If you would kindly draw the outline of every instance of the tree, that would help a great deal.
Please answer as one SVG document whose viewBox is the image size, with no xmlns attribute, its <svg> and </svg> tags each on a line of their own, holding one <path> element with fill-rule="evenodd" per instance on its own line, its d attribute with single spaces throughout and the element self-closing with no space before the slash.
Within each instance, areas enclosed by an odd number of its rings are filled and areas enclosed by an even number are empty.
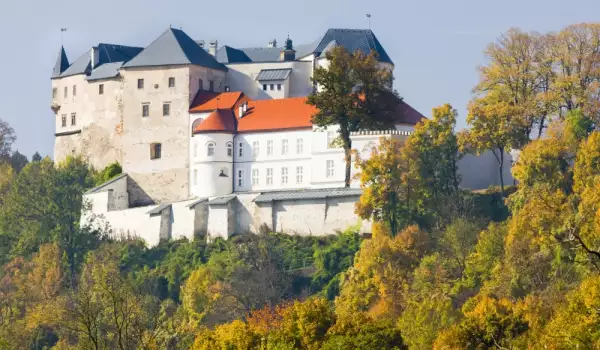
<svg viewBox="0 0 600 350">
<path fill-rule="evenodd" d="M 462 151 L 471 153 L 480 154 L 486 151 L 491 151 L 495 158 L 498 164 L 499 176 L 502 194 L 504 197 L 504 171 L 505 153 L 512 149 L 519 149 L 526 143 L 528 134 L 523 131 L 527 126 L 523 119 L 514 117 L 512 112 L 513 108 L 510 103 L 506 102 L 506 97 L 501 94 L 488 94 L 487 96 L 472 101 L 469 106 L 469 113 L 467 117 L 467 122 L 470 128 L 460 134 L 459 139 Z"/>
<path fill-rule="evenodd" d="M 13 168 L 18 174 L 29 162 L 27 158 L 27 157 L 22 154 L 17 150 L 17 151 L 14 151 L 10 158 L 10 163 Z"/>
<path fill-rule="evenodd" d="M 411 183 L 411 200 L 415 203 L 414 208 L 419 217 L 418 223 L 424 226 L 442 226 L 443 222 L 448 223 L 448 218 L 456 217 L 460 209 L 460 195 L 459 190 L 460 178 L 458 172 L 458 163 L 461 157 L 457 141 L 457 137 L 454 131 L 457 113 L 449 103 L 433 109 L 432 118 L 424 121 L 416 125 L 414 132 L 407 140 L 401 151 L 402 163 L 406 164 L 408 171 L 405 176 L 405 183 Z"/>
<path fill-rule="evenodd" d="M 316 67 L 312 79 L 318 87 L 318 91 L 314 94 L 309 96 L 307 103 L 315 106 L 319 110 L 312 116 L 312 122 L 318 127 L 323 128 L 331 126 L 338 126 L 339 137 L 345 152 L 346 167 L 345 178 L 346 187 L 350 187 L 351 175 L 351 145 L 350 132 L 367 129 L 374 130 L 388 129 L 394 125 L 394 103 L 398 104 L 398 97 L 392 89 L 393 80 L 391 71 L 386 68 L 381 68 L 375 53 L 367 55 L 358 51 L 351 53 L 339 45 L 327 53 L 328 67 Z"/>
<path fill-rule="evenodd" d="M 42 160 L 42 156 L 38 153 L 40 152 L 35 152 L 32 157 L 31 159 L 33 159 L 30 161 L 34 162 L 37 162 Z"/>
<path fill-rule="evenodd" d="M 0 160 L 9 160 L 10 156 L 12 145 L 16 140 L 16 136 L 13 128 L 6 122 L 0 119 Z"/>
<path fill-rule="evenodd" d="M 363 161 L 357 153 L 355 165 L 360 172 L 359 176 L 363 192 L 359 200 L 356 204 L 356 212 L 362 219 L 372 219 L 383 222 L 387 225 L 393 236 L 397 233 L 399 229 L 410 223 L 410 213 L 411 189 L 410 184 L 406 180 L 407 166 L 401 156 L 402 142 L 393 139 L 381 138 L 378 147 L 373 149 L 369 158 Z"/>
</svg>

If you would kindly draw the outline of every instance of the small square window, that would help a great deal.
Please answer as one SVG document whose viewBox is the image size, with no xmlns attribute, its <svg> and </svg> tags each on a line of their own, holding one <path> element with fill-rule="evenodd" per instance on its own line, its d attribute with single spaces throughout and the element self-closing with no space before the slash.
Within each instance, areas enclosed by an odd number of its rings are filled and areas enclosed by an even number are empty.
<svg viewBox="0 0 600 350">
<path fill-rule="evenodd" d="M 142 116 L 145 117 L 149 117 L 149 103 L 148 105 L 147 103 L 142 105 Z"/>
<path fill-rule="evenodd" d="M 175 79 L 174 77 L 170 77 L 168 81 L 169 88 L 171 88 L 175 87 Z"/>
<path fill-rule="evenodd" d="M 76 125 L 76 115 L 77 114 L 73 113 L 71 115 L 71 125 L 74 126 Z"/>
<path fill-rule="evenodd" d="M 138 87 L 138 89 L 143 89 L 144 87 L 144 79 L 138 79 L 137 85 Z"/>
<path fill-rule="evenodd" d="M 280 91 L 281 91 L 282 87 L 282 85 L 281 84 L 277 84 L 277 90 Z"/>
<path fill-rule="evenodd" d="M 99 95 L 103 95 L 104 93 L 104 86 L 103 84 L 99 84 Z"/>
<path fill-rule="evenodd" d="M 274 89 L 274 84 L 270 84 L 270 90 L 273 91 Z"/>
<path fill-rule="evenodd" d="M 170 114 L 170 103 L 164 103 L 163 106 L 163 116 L 169 116 Z"/>
<path fill-rule="evenodd" d="M 153 159 L 159 159 L 161 158 L 162 146 L 160 143 L 152 143 L 150 146 L 150 158 Z"/>
<path fill-rule="evenodd" d="M 66 127 L 67 125 L 67 116 L 66 114 L 62 114 L 61 119 L 61 123 L 62 127 Z"/>
<path fill-rule="evenodd" d="M 267 84 L 263 84 L 263 90 L 266 91 L 267 89 Z"/>
</svg>

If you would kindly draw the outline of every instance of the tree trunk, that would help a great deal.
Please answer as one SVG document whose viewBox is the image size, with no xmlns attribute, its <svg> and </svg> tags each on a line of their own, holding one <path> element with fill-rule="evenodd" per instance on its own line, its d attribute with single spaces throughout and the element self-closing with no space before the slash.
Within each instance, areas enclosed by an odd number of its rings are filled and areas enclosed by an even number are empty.
<svg viewBox="0 0 600 350">
<path fill-rule="evenodd" d="M 346 188 L 350 187 L 351 177 L 351 171 L 352 155 L 351 146 L 350 133 L 348 129 L 348 125 L 344 125 L 340 123 L 340 134 L 342 138 L 345 155 L 345 163 L 346 161 L 345 170 L 345 186 Z"/>
<path fill-rule="evenodd" d="M 501 193 L 503 199 L 504 197 L 504 182 L 503 178 L 504 156 L 504 149 L 502 148 L 500 148 L 499 163 L 499 171 L 500 179 Z"/>
</svg>

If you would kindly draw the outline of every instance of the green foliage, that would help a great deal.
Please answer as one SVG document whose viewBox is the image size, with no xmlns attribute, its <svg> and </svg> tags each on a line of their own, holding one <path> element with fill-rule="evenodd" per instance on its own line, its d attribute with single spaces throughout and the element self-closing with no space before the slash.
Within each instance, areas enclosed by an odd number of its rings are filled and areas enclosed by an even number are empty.
<svg viewBox="0 0 600 350">
<path fill-rule="evenodd" d="M 108 164 L 102 171 L 98 172 L 94 178 L 94 186 L 98 186 L 102 184 L 107 182 L 113 178 L 121 174 L 122 172 L 122 168 L 118 162 Z"/>
</svg>

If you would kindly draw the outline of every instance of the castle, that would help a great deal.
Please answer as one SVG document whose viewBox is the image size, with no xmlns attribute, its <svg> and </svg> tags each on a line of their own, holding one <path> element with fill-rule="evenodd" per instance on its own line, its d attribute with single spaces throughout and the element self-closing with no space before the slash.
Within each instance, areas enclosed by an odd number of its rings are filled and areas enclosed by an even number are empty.
<svg viewBox="0 0 600 350">
<path fill-rule="evenodd" d="M 354 213 L 354 204 L 362 192 L 356 182 L 344 189 L 345 163 L 343 150 L 331 142 L 336 138 L 337 128 L 318 129 L 310 122 L 316 108 L 305 103 L 306 97 L 318 89 L 310 79 L 316 67 L 327 67 L 326 53 L 334 47 L 343 45 L 348 51 L 377 52 L 381 67 L 393 69 L 394 64 L 372 30 L 329 29 L 320 40 L 310 44 L 294 46 L 289 37 L 281 48 L 274 39 L 266 47 L 242 49 L 194 40 L 181 30 L 170 28 L 145 48 L 106 44 L 95 46 L 71 63 L 62 47 L 52 75 L 52 108 L 56 117 L 55 159 L 59 161 L 69 155 L 83 155 L 96 169 L 118 160 L 124 174 L 84 194 L 88 209 L 82 214 L 82 224 L 109 224 L 113 231 L 138 235 L 152 245 L 162 240 L 181 237 L 229 237 L 234 234 L 258 231 L 262 228 L 300 234 L 329 234 L 360 222 Z M 351 135 L 353 147 L 366 157 L 382 136 L 404 140 L 423 116 L 403 101 L 398 99 L 396 129 L 378 132 L 357 132 Z"/>
</svg>

